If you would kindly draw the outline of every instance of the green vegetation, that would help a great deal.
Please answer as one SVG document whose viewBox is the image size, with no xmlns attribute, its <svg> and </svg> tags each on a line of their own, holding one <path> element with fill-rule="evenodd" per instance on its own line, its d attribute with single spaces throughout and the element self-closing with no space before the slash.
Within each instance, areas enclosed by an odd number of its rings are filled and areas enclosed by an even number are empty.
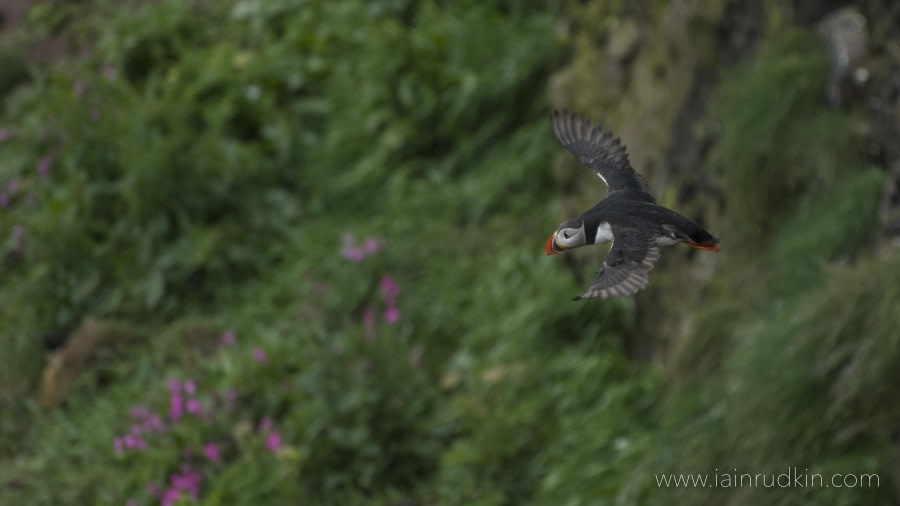
<svg viewBox="0 0 900 506">
<path fill-rule="evenodd" d="M 654 304 L 650 299 L 569 302 L 583 288 L 564 262 L 542 257 L 543 242 L 559 220 L 560 198 L 548 170 L 559 148 L 548 126 L 545 87 L 561 55 L 553 6 L 545 2 L 255 1 L 191 2 L 166 0 L 128 4 L 102 1 L 60 10 L 37 7 L 29 18 L 35 33 L 63 32 L 79 56 L 50 66 L 26 66 L 13 49 L 0 48 L 16 74 L 0 84 L 0 232 L 0 384 L 0 504 L 349 504 L 758 504 L 889 503 L 893 429 L 900 421 L 893 388 L 900 376 L 900 256 L 873 249 L 883 174 L 856 149 L 852 114 L 828 109 L 821 100 L 827 63 L 815 38 L 801 30 L 772 35 L 749 65 L 727 75 L 713 113 L 722 133 L 709 162 L 719 169 L 728 210 L 717 224 L 725 246 L 708 293 L 691 313 L 692 329 L 663 356 L 651 364 L 626 357 L 621 344 L 635 329 L 635 304 Z M 879 488 L 658 488 L 655 473 L 780 472 L 789 465 L 820 473 L 879 473 Z"/>
</svg>

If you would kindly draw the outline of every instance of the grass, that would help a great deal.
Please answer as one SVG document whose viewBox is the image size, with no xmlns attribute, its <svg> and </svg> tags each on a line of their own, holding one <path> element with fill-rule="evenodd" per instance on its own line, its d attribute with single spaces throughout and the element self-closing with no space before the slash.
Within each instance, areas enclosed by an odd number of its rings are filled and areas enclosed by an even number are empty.
<svg viewBox="0 0 900 506">
<path fill-rule="evenodd" d="M 798 490 L 659 489 L 654 473 L 706 472 L 725 467 L 768 473 L 792 464 L 823 473 L 891 473 L 891 429 L 898 423 L 892 386 L 897 381 L 897 254 L 872 248 L 883 173 L 862 160 L 850 133 L 854 116 L 823 107 L 825 60 L 809 33 L 791 32 L 769 41 L 748 68 L 728 77 L 721 94 L 722 136 L 715 150 L 728 205 L 723 243 L 756 245 L 724 259 L 692 317 L 695 328 L 655 363 L 631 362 L 620 348 L 636 326 L 632 301 L 569 303 L 581 289 L 570 268 L 541 254 L 542 242 L 560 219 L 548 172 L 557 147 L 547 121 L 544 85 L 558 58 L 552 7 L 545 3 L 329 2 L 162 2 L 128 5 L 97 1 L 80 12 L 35 10 L 35 31 L 60 29 L 89 49 L 50 68 L 36 66 L 4 94 L 0 126 L 11 134 L 0 143 L 0 189 L 9 199 L 0 213 L 0 229 L 9 231 L 0 251 L 0 409 L 0 504 L 160 503 L 255 504 L 558 504 L 887 502 L 890 487 Z"/>
</svg>

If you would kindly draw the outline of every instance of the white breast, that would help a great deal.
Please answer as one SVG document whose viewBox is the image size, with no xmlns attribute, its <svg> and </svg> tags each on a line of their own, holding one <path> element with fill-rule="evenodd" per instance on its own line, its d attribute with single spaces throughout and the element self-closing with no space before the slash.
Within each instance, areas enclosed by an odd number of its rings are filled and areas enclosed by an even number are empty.
<svg viewBox="0 0 900 506">
<path fill-rule="evenodd" d="M 613 241 L 613 236 L 612 231 L 610 225 L 606 222 L 602 222 L 598 228 L 597 233 L 595 240 L 595 244 L 601 244 L 601 243 Z"/>
</svg>

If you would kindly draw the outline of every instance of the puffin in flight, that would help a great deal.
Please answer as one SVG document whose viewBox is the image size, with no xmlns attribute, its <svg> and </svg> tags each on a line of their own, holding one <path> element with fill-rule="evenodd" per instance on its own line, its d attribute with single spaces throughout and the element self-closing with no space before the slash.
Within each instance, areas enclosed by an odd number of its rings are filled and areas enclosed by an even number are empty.
<svg viewBox="0 0 900 506">
<path fill-rule="evenodd" d="M 608 188 L 608 196 L 578 217 L 562 223 L 546 243 L 545 255 L 555 255 L 581 246 L 613 242 L 595 281 L 583 295 L 574 299 L 598 297 L 603 298 L 632 295 L 648 285 L 648 274 L 660 256 L 660 246 L 683 242 L 696 249 L 716 252 L 720 250 L 719 241 L 695 222 L 657 203 L 650 194 L 648 185 L 630 166 L 625 146 L 609 132 L 574 113 L 554 111 L 551 120 L 553 129 L 559 141 L 589 169 L 596 173 Z"/>
</svg>

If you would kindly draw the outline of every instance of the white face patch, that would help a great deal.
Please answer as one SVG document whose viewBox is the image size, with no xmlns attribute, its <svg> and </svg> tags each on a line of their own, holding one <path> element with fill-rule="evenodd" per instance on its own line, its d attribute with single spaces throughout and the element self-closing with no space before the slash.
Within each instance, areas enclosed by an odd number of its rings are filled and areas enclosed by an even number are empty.
<svg viewBox="0 0 900 506">
<path fill-rule="evenodd" d="M 556 235 L 556 242 L 560 245 L 566 248 L 573 248 L 583 246 L 586 242 L 584 228 L 583 224 L 578 228 L 561 228 Z"/>
<path fill-rule="evenodd" d="M 613 236 L 612 231 L 610 226 L 608 222 L 603 222 L 598 226 L 597 234 L 595 240 L 595 244 L 601 244 L 601 243 L 613 241 Z"/>
</svg>

